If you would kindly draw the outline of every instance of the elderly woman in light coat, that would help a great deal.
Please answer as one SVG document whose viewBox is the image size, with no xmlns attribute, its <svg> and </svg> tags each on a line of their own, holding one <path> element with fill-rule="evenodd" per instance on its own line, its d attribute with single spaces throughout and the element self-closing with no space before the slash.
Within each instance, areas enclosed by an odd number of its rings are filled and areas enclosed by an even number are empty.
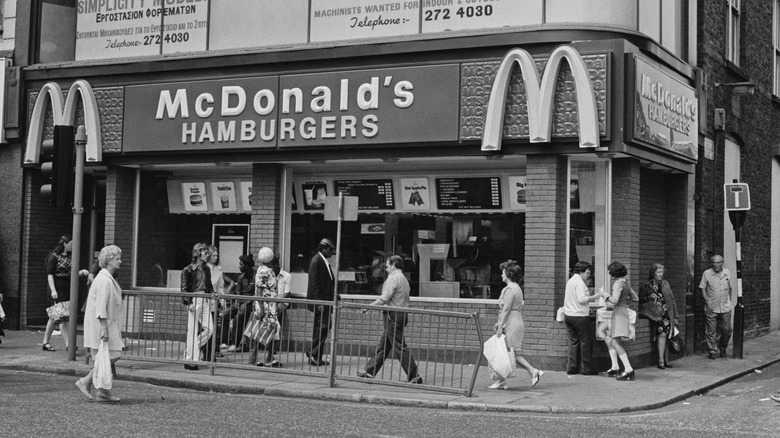
<svg viewBox="0 0 780 438">
<path fill-rule="evenodd" d="M 121 333 L 124 322 L 124 315 L 122 311 L 122 289 L 113 276 L 121 265 L 121 249 L 114 245 L 108 245 L 101 250 L 98 259 L 101 270 L 95 278 L 90 288 L 86 306 L 83 326 L 85 347 L 91 348 L 92 356 L 96 355 L 102 341 L 107 341 L 112 364 L 120 358 L 124 346 Z M 93 397 L 92 387 L 94 368 L 88 375 L 77 381 L 76 385 L 88 399 L 97 401 L 118 402 L 119 398 L 112 395 L 108 389 L 100 388 Z"/>
</svg>

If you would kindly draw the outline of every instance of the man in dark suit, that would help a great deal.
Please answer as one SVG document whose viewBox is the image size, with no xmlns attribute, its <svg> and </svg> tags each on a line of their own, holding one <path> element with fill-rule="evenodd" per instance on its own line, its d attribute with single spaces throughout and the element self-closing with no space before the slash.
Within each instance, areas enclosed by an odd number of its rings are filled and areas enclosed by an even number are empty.
<svg viewBox="0 0 780 438">
<path fill-rule="evenodd" d="M 331 240 L 324 238 L 319 242 L 318 251 L 312 258 L 308 273 L 307 299 L 328 301 L 332 301 L 334 297 L 334 275 L 328 259 L 334 254 L 336 248 Z M 325 343 L 330 329 L 331 307 L 321 305 L 309 305 L 308 309 L 314 312 L 311 350 L 307 352 L 308 361 L 312 365 L 317 366 L 329 364 L 322 357 Z"/>
</svg>

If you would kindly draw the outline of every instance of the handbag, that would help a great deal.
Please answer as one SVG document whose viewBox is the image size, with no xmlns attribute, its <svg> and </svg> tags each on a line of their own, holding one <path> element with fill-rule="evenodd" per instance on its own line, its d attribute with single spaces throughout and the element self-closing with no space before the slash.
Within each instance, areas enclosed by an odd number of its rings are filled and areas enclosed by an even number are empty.
<svg viewBox="0 0 780 438">
<path fill-rule="evenodd" d="M 47 308 L 46 311 L 49 317 L 53 322 L 54 324 L 58 324 L 69 321 L 69 301 L 65 301 L 63 302 L 57 302 L 53 305 Z"/>
<path fill-rule="evenodd" d="M 102 340 L 99 347 L 98 352 L 95 356 L 94 360 L 93 379 L 93 385 L 99 389 L 111 389 L 113 376 L 112 375 L 111 362 L 108 344 L 108 341 Z"/>
<path fill-rule="evenodd" d="M 243 333 L 250 339 L 266 345 L 275 340 L 277 328 L 277 324 L 269 321 L 260 320 L 254 316 Z"/>
<path fill-rule="evenodd" d="M 673 331 L 674 335 L 668 339 L 669 350 L 673 353 L 677 354 L 683 351 L 684 345 L 681 337 L 679 332 L 675 327 Z"/>
<path fill-rule="evenodd" d="M 515 364 L 514 354 L 508 350 L 505 341 L 506 337 L 494 335 L 484 343 L 484 347 L 483 354 L 488 361 L 491 377 L 495 375 L 503 379 L 512 376 L 515 370 L 514 362 Z"/>
</svg>

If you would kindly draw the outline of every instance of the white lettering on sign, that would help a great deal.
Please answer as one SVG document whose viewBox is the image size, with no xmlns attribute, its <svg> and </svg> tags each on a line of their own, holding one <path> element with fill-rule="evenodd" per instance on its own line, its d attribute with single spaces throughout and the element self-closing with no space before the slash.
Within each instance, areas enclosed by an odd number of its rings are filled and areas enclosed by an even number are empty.
<svg viewBox="0 0 780 438">
<path fill-rule="evenodd" d="M 666 88 L 664 84 L 660 81 L 655 80 L 648 75 L 643 73 L 641 76 L 641 86 L 640 93 L 642 97 L 653 104 L 646 107 L 647 118 L 683 134 L 687 135 L 691 134 L 691 126 L 696 120 L 698 102 L 694 99 L 690 99 L 685 96 L 677 95 Z"/>
<path fill-rule="evenodd" d="M 255 116 L 269 116 L 277 107 L 277 95 L 271 89 L 248 90 L 238 85 L 224 85 L 216 95 L 208 92 L 203 92 L 192 98 L 186 88 L 160 90 L 155 116 L 156 120 L 182 120 L 181 143 L 230 142 L 237 138 L 243 142 L 253 141 L 259 135 L 265 141 L 272 141 L 278 134 L 280 140 L 355 138 L 359 137 L 372 138 L 379 134 L 379 117 L 375 114 L 366 114 L 362 116 L 332 114 L 337 106 L 339 112 L 348 111 L 352 102 L 364 113 L 380 109 L 380 95 L 383 89 L 392 90 L 392 105 L 400 109 L 411 108 L 415 101 L 414 84 L 407 80 L 394 81 L 392 76 L 373 76 L 350 94 L 349 79 L 341 79 L 338 91 L 324 85 L 315 86 L 307 98 L 301 88 L 295 87 L 282 89 L 280 111 L 281 115 L 304 114 L 304 106 L 322 117 L 305 117 L 299 121 L 289 117 L 280 118 L 277 132 L 276 120 L 254 119 Z M 225 118 L 242 118 L 239 120 L 224 120 L 212 121 L 204 120 L 216 115 Z M 186 121 L 193 116 L 204 121 Z"/>
</svg>

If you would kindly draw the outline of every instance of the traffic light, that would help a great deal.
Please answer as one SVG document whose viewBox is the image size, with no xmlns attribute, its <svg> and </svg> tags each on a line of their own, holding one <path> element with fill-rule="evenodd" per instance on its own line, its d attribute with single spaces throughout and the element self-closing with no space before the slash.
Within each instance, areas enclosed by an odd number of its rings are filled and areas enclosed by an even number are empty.
<svg viewBox="0 0 780 438">
<path fill-rule="evenodd" d="M 53 138 L 43 141 L 41 154 L 41 173 L 43 181 L 40 192 L 43 197 L 50 200 L 52 205 L 58 208 L 68 207 L 71 203 L 73 191 L 74 141 L 74 126 L 55 126 Z"/>
</svg>

